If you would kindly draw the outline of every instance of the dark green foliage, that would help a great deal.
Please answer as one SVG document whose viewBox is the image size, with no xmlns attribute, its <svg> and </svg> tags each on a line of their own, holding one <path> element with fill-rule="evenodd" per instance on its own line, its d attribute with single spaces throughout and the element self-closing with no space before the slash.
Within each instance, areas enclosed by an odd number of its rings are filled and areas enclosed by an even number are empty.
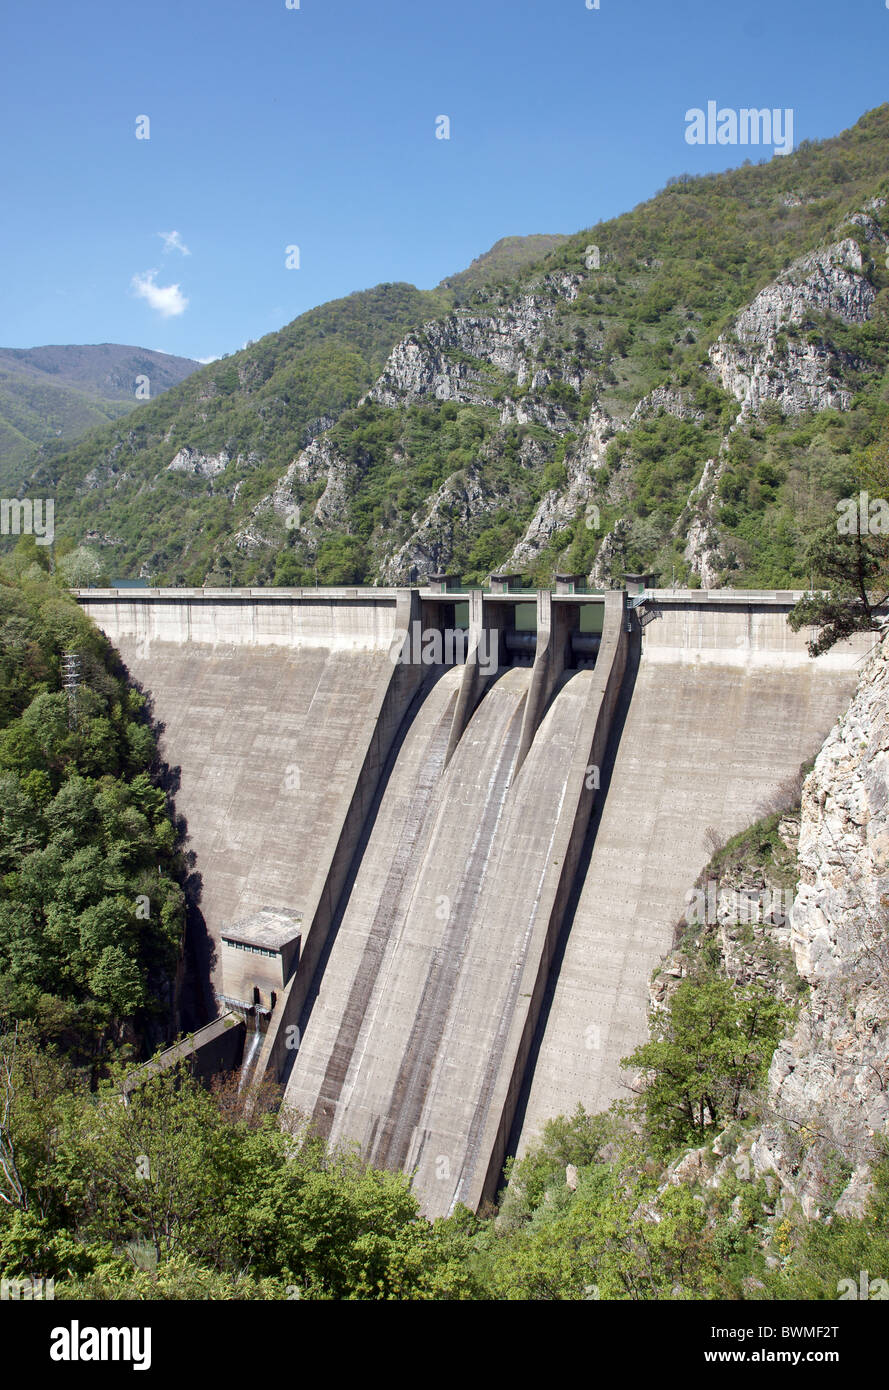
<svg viewBox="0 0 889 1390">
<path fill-rule="evenodd" d="M 788 618 L 791 628 L 816 627 L 817 635 L 808 642 L 808 650 L 813 657 L 825 652 L 838 642 L 857 632 L 876 631 L 878 626 L 875 609 L 889 597 L 889 588 L 884 544 L 874 545 L 869 537 L 860 533 L 839 536 L 834 526 L 821 529 L 806 551 L 811 571 L 830 586 L 828 594 L 809 594 L 797 603 Z"/>
<path fill-rule="evenodd" d="M 369 1170 L 353 1153 L 329 1153 L 322 1142 L 305 1136 L 298 1145 L 272 1115 L 228 1113 L 186 1074 L 162 1073 L 144 1081 L 121 1105 L 121 1068 L 92 1095 L 63 1067 L 36 1046 L 32 1033 L 19 1029 L 19 1037 L 0 1036 L 0 1062 L 11 1081 L 12 1107 L 0 1135 L 12 1180 L 0 1173 L 0 1269 L 6 1277 L 36 1274 L 57 1279 L 56 1297 L 122 1298 L 254 1297 L 326 1299 L 461 1298 L 474 1288 L 468 1265 L 468 1213 L 431 1224 L 420 1218 L 405 1176 Z"/>
<path fill-rule="evenodd" d="M 762 1184 L 726 1184 L 704 1196 L 693 1184 L 665 1185 L 662 1164 L 652 1160 L 645 1135 L 636 1135 L 618 1109 L 608 1115 L 590 1116 L 579 1106 L 574 1115 L 546 1125 L 540 1144 L 513 1166 L 498 1224 L 487 1223 L 476 1238 L 477 1274 L 491 1298 L 511 1300 L 640 1300 L 738 1297 L 744 1276 L 764 1267 L 760 1247 L 764 1192 Z M 576 1168 L 576 1189 L 568 1185 L 566 1165 Z"/>
<path fill-rule="evenodd" d="M 828 580 L 810 546 L 818 533 L 836 525 L 838 500 L 858 491 L 856 457 L 879 438 L 889 419 L 889 413 L 880 398 L 884 388 L 879 380 L 870 392 L 862 395 L 848 414 L 829 411 L 790 420 L 754 421 L 732 436 L 728 465 L 719 482 L 716 520 L 730 563 L 723 580 L 735 587 L 805 587 Z"/>
<path fill-rule="evenodd" d="M 741 989 L 723 977 L 703 969 L 679 983 L 667 1009 L 652 1015 L 650 1040 L 621 1062 L 623 1066 L 641 1071 L 646 1078 L 641 1101 L 652 1143 L 666 1152 L 684 1143 L 700 1142 L 710 1125 L 724 1126 L 745 1113 L 748 1094 L 764 1081 L 774 1048 L 784 1032 L 790 1012 L 759 984 Z"/>
<path fill-rule="evenodd" d="M 169 1006 L 169 989 L 179 956 L 184 919 L 183 894 L 176 880 L 175 835 L 164 793 L 151 782 L 155 746 L 141 697 L 121 676 L 108 643 L 77 606 L 35 563 L 21 577 L 0 576 L 0 1019 L 33 1018 L 46 1038 L 56 1038 L 80 1054 L 89 1055 L 128 1024 L 162 1017 Z M 70 693 L 60 688 L 63 653 L 78 657 L 80 675 L 77 690 Z"/>
<path fill-rule="evenodd" d="M 47 445 L 38 456 L 30 487 L 32 496 L 54 495 L 58 534 L 79 539 L 98 524 L 115 539 L 111 563 L 116 574 L 138 573 L 140 563 L 173 582 L 201 582 L 240 520 L 260 500 L 310 436 L 355 403 L 379 373 L 392 346 L 409 329 L 451 306 L 448 292 L 421 292 L 408 285 L 388 284 L 319 307 L 230 357 L 208 365 L 170 392 L 139 407 L 118 431 L 106 431 L 69 450 Z M 216 456 L 225 450 L 231 458 L 222 486 L 187 472 L 168 471 L 167 465 L 183 445 Z M 232 495 L 238 487 L 238 509 L 233 514 Z M 146 489 L 151 493 L 151 507 L 145 505 Z M 88 474 L 94 486 L 83 487 Z"/>
<path fill-rule="evenodd" d="M 877 631 L 881 623 L 875 611 L 889 596 L 889 423 L 885 424 L 881 437 L 857 460 L 854 485 L 848 489 L 846 497 L 837 504 L 835 520 L 818 531 L 809 543 L 806 557 L 810 571 L 828 592 L 808 595 L 797 604 L 788 619 L 795 631 L 807 624 L 817 629 L 808 646 L 813 656 L 826 651 L 838 641 L 858 631 Z"/>
</svg>

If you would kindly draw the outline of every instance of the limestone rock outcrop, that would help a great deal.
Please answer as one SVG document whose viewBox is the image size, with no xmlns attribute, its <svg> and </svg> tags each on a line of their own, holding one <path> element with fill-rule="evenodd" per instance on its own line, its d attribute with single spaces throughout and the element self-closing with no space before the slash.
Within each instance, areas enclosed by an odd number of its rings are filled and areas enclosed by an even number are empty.
<svg viewBox="0 0 889 1390">
<path fill-rule="evenodd" d="M 804 786 L 799 853 L 800 882 L 792 913 L 791 943 L 798 971 L 810 988 L 796 1031 L 776 1049 L 769 1076 L 769 1098 L 776 1120 L 765 1127 L 753 1153 L 760 1169 L 774 1168 L 785 1186 L 798 1195 L 810 1211 L 825 1205 L 824 1155 L 832 1149 L 841 1154 L 850 1181 L 837 1209 L 852 1214 L 860 1210 L 868 1186 L 862 1177 L 875 1153 L 875 1137 L 889 1134 L 889 641 L 878 638 L 852 703 L 830 733 Z"/>
<path fill-rule="evenodd" d="M 322 434 L 298 454 L 278 481 L 272 493 L 263 498 L 253 509 L 249 523 L 237 533 L 236 542 L 240 549 L 252 550 L 261 548 L 282 528 L 298 531 L 308 554 L 313 554 L 323 529 L 346 525 L 348 518 L 348 498 L 359 471 L 359 464 L 345 458 L 336 448 L 329 436 Z M 325 485 L 318 499 L 308 505 L 300 504 L 305 488 L 321 483 Z"/>
<path fill-rule="evenodd" d="M 807 987 L 792 1030 L 773 1053 L 759 1122 L 739 1132 L 737 1123 L 675 1159 L 665 1174 L 664 1184 L 694 1183 L 713 1189 L 726 1177 L 763 1178 L 772 1197 L 768 1210 L 778 1220 L 800 1211 L 807 1220 L 865 1216 L 872 1191 L 871 1169 L 889 1135 L 889 631 L 878 635 L 851 704 L 829 734 L 803 787 L 801 813 L 785 815 L 777 827 L 787 852 L 797 855 L 799 879 L 788 917 L 783 896 L 745 925 L 737 925 L 737 894 L 753 899 L 769 886 L 768 875 L 742 870 L 719 881 L 706 925 L 685 933 L 649 982 L 651 1012 L 662 1010 L 705 949 L 718 952 L 721 972 L 740 986 L 762 983 L 788 1005 L 799 999 L 799 981 Z"/>
<path fill-rule="evenodd" d="M 552 344 L 559 338 L 557 319 L 577 298 L 591 274 L 564 271 L 544 274 L 510 300 L 492 295 L 407 334 L 394 348 L 363 402 L 390 409 L 439 401 L 496 411 L 501 432 L 518 426 L 524 437 L 519 462 L 537 477 L 565 437 L 563 480 L 542 493 L 511 552 L 498 562 L 511 570 L 530 570 L 560 532 L 582 524 L 599 533 L 599 517 L 591 505 L 594 480 L 613 434 L 663 411 L 681 421 L 699 422 L 706 417 L 690 391 L 674 383 L 655 386 L 634 402 L 602 405 L 602 387 L 615 378 L 602 363 L 605 334 L 601 320 L 579 335 L 591 357 Z M 723 584 L 738 559 L 720 535 L 718 484 L 733 430 L 772 401 L 786 414 L 850 406 L 853 390 L 848 376 L 863 364 L 832 343 L 821 319 L 860 324 L 870 317 L 876 296 L 856 240 L 837 231 L 834 242 L 797 260 L 737 313 L 731 328 L 709 348 L 709 372 L 738 403 L 738 414 L 705 467 L 671 533 L 682 545 L 686 563 L 705 589 Z M 431 568 L 452 568 L 455 542 L 484 525 L 489 512 L 511 501 L 486 474 L 487 444 L 470 469 L 463 467 L 428 496 L 413 516 L 383 527 L 369 542 L 376 579 L 389 584 L 423 576 Z M 280 524 L 311 485 L 316 501 L 300 510 L 301 541 L 311 553 L 324 529 L 348 529 L 349 499 L 360 478 L 361 464 L 344 460 L 323 432 L 304 445 L 271 494 L 258 505 L 237 539 L 239 545 L 280 543 Z M 590 577 L 598 585 L 619 580 L 627 527 L 621 518 L 601 539 Z M 880 253 L 888 238 L 874 217 L 876 200 L 848 219 Z M 187 448 L 176 455 L 175 466 L 213 478 L 228 456 L 204 457 Z M 620 505 L 630 481 L 616 477 L 607 503 Z M 493 434 L 493 460 L 502 439 Z M 586 415 L 581 418 L 575 404 L 583 399 Z"/>
<path fill-rule="evenodd" d="M 411 333 L 393 348 L 384 370 L 365 398 L 390 408 L 428 398 L 472 404 L 494 404 L 493 384 L 488 367 L 515 379 L 517 386 L 538 390 L 548 384 L 540 373 L 535 374 L 533 359 L 559 298 L 574 299 L 582 279 L 580 275 L 546 275 L 539 293 L 525 293 L 512 302 L 505 313 L 485 317 L 459 310 L 442 320 L 425 324 L 422 333 Z"/>
<path fill-rule="evenodd" d="M 383 562 L 382 575 L 384 582 L 394 584 L 417 581 L 446 568 L 459 540 L 469 526 L 480 517 L 497 510 L 503 505 L 504 495 L 485 482 L 479 468 L 469 468 L 465 473 L 453 476 L 440 486 L 421 515 L 417 514 L 413 519 L 415 527 L 408 541 Z"/>
<path fill-rule="evenodd" d="M 506 562 L 506 568 L 520 570 L 533 562 L 555 533 L 562 529 L 582 513 L 585 525 L 594 530 L 599 530 L 598 512 L 588 507 L 591 479 L 603 462 L 608 441 L 615 432 L 618 423 L 598 406 L 593 404 L 577 446 L 566 453 L 565 463 L 568 477 L 567 485 L 562 489 L 551 489 L 544 494 L 525 532 Z"/>
<path fill-rule="evenodd" d="M 167 467 L 169 471 L 182 472 L 205 478 L 213 478 L 225 470 L 231 461 L 229 454 L 223 449 L 216 455 L 208 455 L 188 446 L 179 449 Z"/>
<path fill-rule="evenodd" d="M 786 333 L 815 315 L 831 315 L 846 323 L 862 323 L 868 318 L 876 293 L 862 272 L 862 256 L 856 241 L 847 238 L 801 258 L 756 296 L 736 318 L 731 333 L 723 336 L 710 349 L 709 358 L 721 385 L 741 403 L 742 413 L 755 413 L 766 399 L 778 402 L 786 415 L 812 410 L 848 408 L 852 392 L 841 383 L 842 368 L 856 366 L 852 360 L 819 342 L 802 341 Z"/>
<path fill-rule="evenodd" d="M 713 1186 L 732 1169 L 744 1178 L 764 1178 L 775 1197 L 774 1213 L 781 1218 L 798 1210 L 809 1220 L 864 1215 L 872 1190 L 870 1173 L 882 1139 L 889 1139 L 889 633 L 877 637 L 852 703 L 829 734 L 805 782 L 797 835 L 796 817 L 786 816 L 778 827 L 786 846 L 797 851 L 799 880 L 788 918 L 773 910 L 739 931 L 728 883 L 721 883 L 715 919 L 667 955 L 651 980 L 651 1010 L 662 1009 L 705 945 L 718 948 L 722 972 L 741 986 L 759 980 L 788 1004 L 798 998 L 797 981 L 807 986 L 792 1030 L 773 1052 L 760 1121 L 737 1137 L 730 1131 L 680 1159 L 671 1169 L 668 1181 L 697 1180 L 706 1168 L 706 1185 Z M 755 894 L 762 879 L 741 875 L 734 887 Z M 713 1154 L 725 1157 L 714 1167 Z"/>
</svg>

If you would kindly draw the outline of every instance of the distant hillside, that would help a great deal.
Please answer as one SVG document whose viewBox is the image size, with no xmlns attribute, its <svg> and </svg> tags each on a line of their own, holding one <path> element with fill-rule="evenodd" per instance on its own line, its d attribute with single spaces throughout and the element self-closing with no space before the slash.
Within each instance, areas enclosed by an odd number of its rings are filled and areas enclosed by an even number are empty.
<svg viewBox="0 0 889 1390">
<path fill-rule="evenodd" d="M 196 361 L 137 347 L 113 344 L 91 345 L 55 345 L 24 349 L 0 349 L 0 485 L 21 482 L 20 463 L 32 454 L 34 446 L 56 438 L 70 443 L 92 428 L 122 416 L 139 403 L 136 393 L 138 377 L 148 377 L 147 389 L 154 398 L 178 383 L 200 367 Z"/>
<path fill-rule="evenodd" d="M 838 136 L 720 174 L 678 177 L 633 211 L 544 246 L 528 238 L 505 239 L 461 275 L 482 277 L 472 288 L 457 274 L 432 293 L 392 283 L 321 306 L 232 356 L 205 367 L 169 392 L 74 446 L 45 444 L 30 463 L 30 494 L 56 498 L 56 535 L 67 545 L 90 542 L 107 572 L 174 583 L 399 583 L 442 569 L 475 582 L 502 565 L 542 584 L 563 567 L 608 585 L 628 570 L 652 570 L 662 582 L 788 588 L 810 582 L 806 545 L 843 496 L 857 495 L 856 459 L 889 425 L 889 111 L 885 104 Z"/>
<path fill-rule="evenodd" d="M 501 238 L 487 252 L 473 260 L 467 269 L 449 276 L 442 281 L 440 287 L 456 291 L 459 299 L 468 292 L 490 283 L 510 279 L 543 260 L 546 255 L 568 239 L 564 234 L 533 234 L 522 237 L 514 236 Z"/>
<path fill-rule="evenodd" d="M 31 461 L 30 491 L 56 497 L 56 533 L 79 540 L 97 534 L 118 544 L 109 554 L 118 575 L 146 566 L 154 574 L 188 574 L 190 582 L 200 583 L 218 548 L 264 496 L 300 449 L 358 400 L 378 376 L 392 347 L 411 329 L 452 307 L 453 295 L 446 291 L 422 292 L 408 284 L 384 284 L 317 307 L 237 353 L 205 366 L 158 399 L 143 404 L 131 420 L 99 432 L 73 447 L 45 444 Z"/>
</svg>

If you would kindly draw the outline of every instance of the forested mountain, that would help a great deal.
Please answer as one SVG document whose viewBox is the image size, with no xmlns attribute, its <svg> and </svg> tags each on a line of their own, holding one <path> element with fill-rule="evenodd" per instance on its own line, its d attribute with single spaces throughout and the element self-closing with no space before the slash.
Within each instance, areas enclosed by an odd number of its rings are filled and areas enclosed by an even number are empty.
<svg viewBox="0 0 889 1390">
<path fill-rule="evenodd" d="M 24 475 L 21 465 L 33 452 L 33 446 L 58 439 L 65 445 L 99 425 L 128 413 L 143 399 L 153 398 L 181 381 L 200 366 L 196 361 L 146 349 L 112 344 L 37 347 L 30 349 L 0 349 L 0 486 L 17 488 Z"/>
<path fill-rule="evenodd" d="M 498 1209 L 424 1220 L 405 1174 L 374 1170 L 355 1152 L 333 1149 L 282 1108 L 278 1087 L 241 1092 L 231 1078 L 204 1091 L 186 1074 L 157 1074 L 121 1099 L 135 1053 L 162 1036 L 173 1017 L 184 920 L 183 867 L 142 696 L 127 681 L 106 641 L 66 593 L 59 574 L 49 574 L 47 550 L 23 536 L 0 566 L 0 937 L 0 1272 L 6 1280 L 55 1280 L 55 1298 L 119 1299 L 730 1300 L 832 1299 L 889 1260 L 889 1169 L 885 1136 L 886 979 L 884 849 L 887 817 L 882 755 L 889 707 L 885 639 L 863 668 L 856 697 L 825 743 L 810 780 L 784 788 L 757 823 L 716 848 L 697 885 L 716 892 L 716 920 L 677 922 L 676 946 L 651 979 L 650 1038 L 621 1062 L 632 1086 L 606 1113 L 554 1117 L 537 1145 L 510 1167 Z M 853 235 L 839 253 L 798 262 L 710 358 L 760 392 L 720 457 L 724 477 L 746 476 L 731 452 L 739 436 L 787 461 L 779 446 L 860 449 L 883 416 L 886 389 L 866 370 L 860 395 L 791 421 L 761 415 L 769 390 L 844 392 L 844 382 L 754 370 L 746 327 L 776 302 L 797 306 L 800 283 L 835 307 L 874 307 L 881 292 L 856 262 Z M 404 346 L 391 354 L 365 407 L 376 421 L 425 418 L 387 401 L 411 357 Z M 772 904 L 801 878 L 792 931 Z M 461 428 L 461 407 L 442 403 L 439 429 Z M 623 448 L 639 450 L 640 413 Z M 837 834 L 854 867 L 838 870 Z M 435 337 L 431 327 L 407 344 L 422 349 Z M 788 335 L 786 361 L 808 349 Z M 755 468 L 743 497 L 766 481 Z M 672 429 L 668 411 L 654 423 Z"/>
<path fill-rule="evenodd" d="M 210 364 L 158 400 L 147 402 L 128 420 L 69 449 L 42 448 L 31 478 L 31 493 L 56 497 L 56 531 L 64 537 L 99 539 L 103 558 L 119 574 L 145 566 L 152 572 L 200 583 L 238 518 L 248 516 L 288 464 L 294 450 L 324 429 L 374 381 L 391 349 L 407 329 L 451 304 L 450 292 L 423 293 L 407 285 L 390 284 L 350 296 L 315 309 L 236 354 Z"/>
<path fill-rule="evenodd" d="M 150 574 L 160 582 L 393 582 L 445 567 L 476 581 L 505 564 L 542 583 L 561 565 L 608 584 L 626 568 L 651 567 L 661 580 L 760 586 L 808 582 L 806 542 L 856 483 L 856 459 L 887 419 L 889 107 L 883 106 L 837 137 L 719 175 L 680 176 L 635 211 L 560 241 L 535 267 L 522 266 L 508 279 L 422 293 L 406 285 L 386 285 L 321 307 L 223 361 L 213 363 L 132 416 L 70 448 L 43 447 L 31 475 L 32 496 L 55 496 L 57 533 L 95 548 L 84 573 Z M 495 246 L 487 268 L 503 263 Z"/>
</svg>

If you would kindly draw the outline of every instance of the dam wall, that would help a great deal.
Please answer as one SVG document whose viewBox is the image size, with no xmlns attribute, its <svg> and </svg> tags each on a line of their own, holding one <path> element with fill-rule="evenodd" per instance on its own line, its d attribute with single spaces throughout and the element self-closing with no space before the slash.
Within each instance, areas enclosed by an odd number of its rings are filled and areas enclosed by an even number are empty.
<svg viewBox="0 0 889 1390">
<path fill-rule="evenodd" d="M 214 955 L 207 964 L 217 998 L 222 994 L 219 940 L 222 929 L 268 906 L 302 918 L 300 987 L 316 961 L 389 746 L 420 679 L 419 668 L 393 661 L 393 635 L 419 615 L 416 591 L 388 591 L 361 599 L 352 591 L 292 593 L 285 591 L 86 591 L 79 592 L 78 600 L 119 651 L 131 675 L 146 691 L 161 729 L 160 752 L 171 768 L 176 810 L 184 819 L 195 873 L 200 876 L 200 908 Z M 276 1040 L 276 1028 L 265 1039 L 269 1049 Z"/>
<path fill-rule="evenodd" d="M 115 644 L 124 636 L 130 646 L 155 642 L 209 646 L 297 648 L 316 645 L 330 651 L 387 651 L 396 625 L 394 612 L 400 591 L 394 590 L 299 590 L 262 588 L 253 590 L 205 589 L 77 590 L 78 602 Z"/>
<path fill-rule="evenodd" d="M 787 622 L 787 615 L 802 594 L 797 592 L 711 591 L 647 590 L 641 612 L 646 620 L 644 648 L 646 665 L 655 663 L 730 666 L 746 669 L 815 669 L 820 676 L 829 671 L 849 671 L 872 642 L 865 634 L 833 648 L 813 662 L 805 646 L 813 634 L 811 628 L 793 632 Z"/>
<path fill-rule="evenodd" d="M 713 834 L 724 841 L 766 812 L 771 797 L 813 756 L 854 690 L 859 666 L 875 638 L 863 633 L 813 661 L 805 651 L 810 632 L 792 633 L 785 618 L 799 594 L 649 591 L 637 612 L 643 625 L 622 696 L 620 740 L 603 769 L 603 796 L 594 814 L 582 873 L 545 1002 L 513 1145 L 522 1154 L 552 1116 L 571 1113 L 580 1102 L 591 1113 L 631 1094 L 620 1061 L 647 1037 L 648 977 L 674 942 L 674 927 L 686 910 L 688 894 L 712 854 Z"/>
<path fill-rule="evenodd" d="M 333 1142 L 357 1142 L 372 1163 L 408 1171 L 425 1212 L 437 1216 L 462 1202 L 476 1209 L 495 1196 L 505 1154 L 527 1149 L 549 1118 L 628 1095 L 621 1059 L 647 1037 L 648 978 L 667 949 L 713 843 L 749 825 L 816 749 L 851 695 L 871 638 L 863 634 L 814 661 L 785 621 L 798 593 L 652 590 L 638 594 L 347 589 L 82 591 L 78 596 L 150 698 L 178 812 L 184 818 L 209 942 L 266 907 L 299 921 L 299 960 L 273 1002 L 254 1070 L 284 1081 L 286 1101 Z M 433 667 L 402 649 L 404 633 L 452 628 L 459 612 L 468 641 L 464 664 Z M 224 1004 L 220 966 L 209 958 L 207 1017 Z M 497 635 L 500 667 L 485 668 L 483 639 Z"/>
<path fill-rule="evenodd" d="M 501 1012 L 495 1045 L 489 1057 L 482 1101 L 477 1102 L 469 1135 L 469 1162 L 454 1197 L 474 1210 L 495 1199 L 542 1004 L 593 807 L 600 796 L 598 769 L 603 763 L 626 667 L 629 631 L 622 592 L 606 595 L 602 640 L 595 669 L 564 675 L 571 613 L 564 604 L 545 604 L 549 619 L 546 646 L 539 647 L 523 724 L 519 754 L 520 766 L 506 834 L 514 855 L 488 893 L 490 920 L 524 912 L 526 944 L 519 968 L 516 962 L 506 1009 Z M 542 824 L 537 808 L 544 802 L 543 786 L 558 790 L 557 809 L 533 900 L 520 895 L 518 868 L 527 876 L 532 857 L 528 840 L 539 846 Z M 534 702 L 535 683 L 557 693 L 538 724 Z"/>
</svg>

